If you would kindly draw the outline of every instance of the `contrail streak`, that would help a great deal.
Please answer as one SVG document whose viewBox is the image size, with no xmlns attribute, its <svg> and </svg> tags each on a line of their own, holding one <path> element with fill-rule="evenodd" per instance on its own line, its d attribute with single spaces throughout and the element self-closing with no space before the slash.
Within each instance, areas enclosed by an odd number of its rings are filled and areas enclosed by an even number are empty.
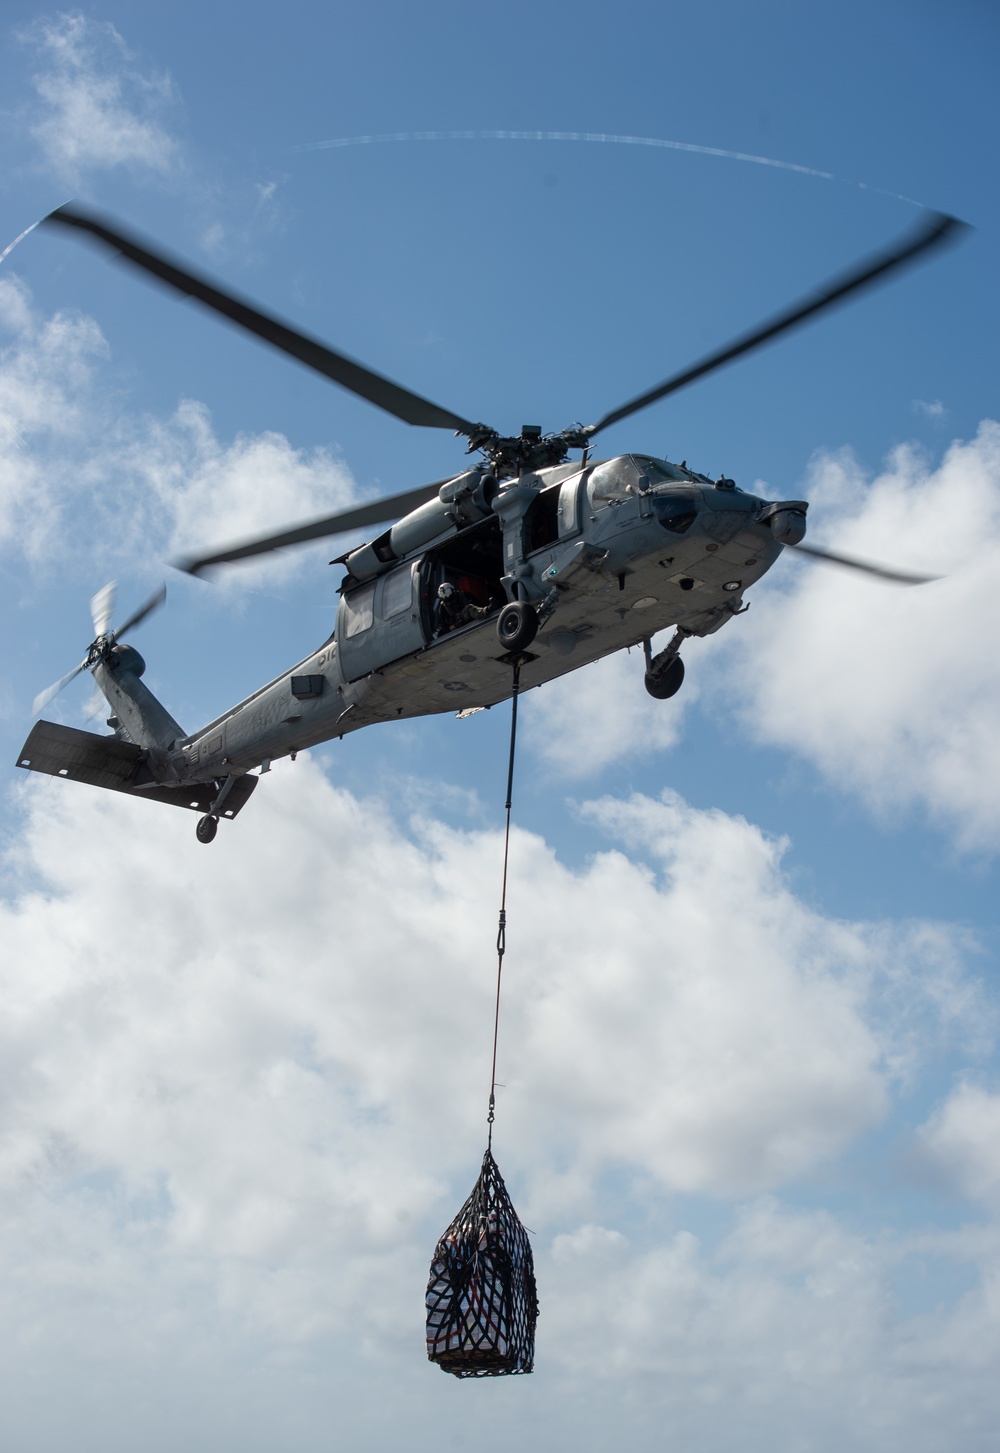
<svg viewBox="0 0 1000 1453">
<path fill-rule="evenodd" d="M 20 233 L 0 254 L 0 263 L 2 263 L 18 244 L 22 240 L 39 225 L 39 221 L 36 221 Z"/>
<path fill-rule="evenodd" d="M 638 146 L 709 156 L 762 166 L 831 181 L 838 181 L 918 206 L 922 204 L 903 194 L 838 177 L 831 172 L 766 156 L 664 138 L 586 132 L 491 130 L 454 130 L 383 133 L 331 139 L 307 143 L 283 149 L 298 154 L 368 145 L 408 142 L 481 141 L 489 140 L 508 141 L 591 143 Z"/>
</svg>

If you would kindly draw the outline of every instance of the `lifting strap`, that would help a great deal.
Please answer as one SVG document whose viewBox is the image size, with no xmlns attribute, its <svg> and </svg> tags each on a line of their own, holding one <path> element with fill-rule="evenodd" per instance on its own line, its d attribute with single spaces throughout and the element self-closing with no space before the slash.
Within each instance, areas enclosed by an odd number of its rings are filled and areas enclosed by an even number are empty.
<svg viewBox="0 0 1000 1453">
<path fill-rule="evenodd" d="M 491 1149 L 495 1107 L 496 1069 L 502 968 L 505 951 L 506 916 L 506 902 L 512 798 L 520 675 L 520 659 L 513 665 L 513 684 L 509 757 L 505 808 L 506 816 L 501 900 L 497 940 L 497 975 L 491 1077 L 491 1084 L 487 1122 L 489 1127 L 488 1138 L 488 1153 Z"/>
</svg>

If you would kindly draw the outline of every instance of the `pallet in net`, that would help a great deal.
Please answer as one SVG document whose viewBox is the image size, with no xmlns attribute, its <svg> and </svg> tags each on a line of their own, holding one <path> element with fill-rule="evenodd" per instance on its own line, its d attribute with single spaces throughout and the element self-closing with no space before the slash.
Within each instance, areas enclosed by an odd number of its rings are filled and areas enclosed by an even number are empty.
<svg viewBox="0 0 1000 1453">
<path fill-rule="evenodd" d="M 481 1377 L 531 1373 L 533 1365 L 534 1337 L 538 1306 L 530 1242 L 510 1200 L 495 1160 L 488 1148 L 476 1186 L 436 1246 L 426 1296 L 426 1332 L 428 1359 L 457 1377 Z"/>
</svg>

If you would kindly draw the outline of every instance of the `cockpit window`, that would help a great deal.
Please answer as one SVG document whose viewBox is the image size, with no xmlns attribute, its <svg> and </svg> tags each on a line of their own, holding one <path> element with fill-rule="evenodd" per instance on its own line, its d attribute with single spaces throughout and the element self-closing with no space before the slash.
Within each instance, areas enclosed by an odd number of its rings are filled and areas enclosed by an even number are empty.
<svg viewBox="0 0 1000 1453">
<path fill-rule="evenodd" d="M 636 492 L 640 475 L 630 456 L 611 460 L 594 468 L 588 480 L 588 490 L 593 508 L 598 508 L 628 497 Z"/>
<path fill-rule="evenodd" d="M 661 495 L 654 495 L 652 499 L 653 508 L 659 523 L 666 529 L 677 534 L 684 533 L 694 522 L 697 516 L 699 503 L 698 495 L 692 490 L 677 489 Z"/>
<path fill-rule="evenodd" d="M 632 460 L 641 476 L 645 476 L 648 483 L 642 486 L 647 487 L 665 482 L 686 482 L 689 477 L 685 472 L 665 460 L 657 459 L 647 456 L 633 455 Z"/>
<path fill-rule="evenodd" d="M 616 502 L 666 483 L 683 483 L 688 481 L 689 475 L 667 461 L 640 455 L 631 455 L 611 460 L 594 468 L 587 483 L 592 506 L 596 508 Z"/>
</svg>

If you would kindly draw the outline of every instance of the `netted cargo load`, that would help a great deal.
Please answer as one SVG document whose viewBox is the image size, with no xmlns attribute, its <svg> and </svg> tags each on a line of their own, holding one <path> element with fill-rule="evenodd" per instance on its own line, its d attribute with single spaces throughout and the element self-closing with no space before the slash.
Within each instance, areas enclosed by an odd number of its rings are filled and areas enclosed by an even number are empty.
<svg viewBox="0 0 1000 1453">
<path fill-rule="evenodd" d="M 531 1373 L 533 1365 L 534 1337 L 538 1306 L 530 1242 L 511 1202 L 491 1151 L 487 1148 L 480 1175 L 467 1201 L 437 1244 L 431 1266 L 426 1298 L 426 1335 L 428 1358 L 457 1377 L 481 1377 Z"/>
</svg>

